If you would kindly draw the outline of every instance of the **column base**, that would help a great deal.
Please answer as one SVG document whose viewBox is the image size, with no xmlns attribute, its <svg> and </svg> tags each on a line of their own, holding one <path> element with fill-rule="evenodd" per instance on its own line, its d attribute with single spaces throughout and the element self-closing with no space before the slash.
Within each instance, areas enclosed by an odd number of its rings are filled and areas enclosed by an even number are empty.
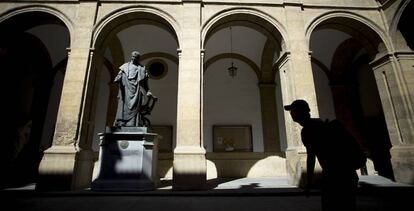
<svg viewBox="0 0 414 211">
<path fill-rule="evenodd" d="M 60 190 L 71 190 L 74 171 L 76 152 L 75 148 L 72 146 L 53 146 L 45 151 L 42 159 L 39 166 L 39 172 L 38 179 L 36 185 L 36 190 L 40 190 L 44 191 L 49 190 L 53 191 Z"/>
<path fill-rule="evenodd" d="M 295 149 L 286 149 L 286 162 L 288 178 L 288 184 L 299 187 L 304 188 L 307 181 L 307 154 L 304 148 L 299 148 Z M 312 182 L 315 186 L 319 186 L 321 181 L 322 175 L 321 176 L 322 170 L 317 160 L 316 161 L 314 171 L 313 181 Z"/>
<path fill-rule="evenodd" d="M 414 146 L 397 146 L 395 147 L 394 147 L 390 150 L 392 158 L 391 159 L 392 164 L 395 178 L 396 182 L 397 182 L 414 185 Z"/>
<path fill-rule="evenodd" d="M 199 147 L 184 147 L 178 147 L 174 150 L 173 173 L 173 190 L 201 190 L 206 188 L 207 176 L 207 168 L 206 159 L 205 155 L 206 153 L 204 149 Z"/>
<path fill-rule="evenodd" d="M 90 187 L 92 179 L 93 171 L 95 160 L 95 152 L 92 150 L 82 150 L 78 152 L 77 152 L 75 157 L 75 161 L 74 176 L 72 182 L 72 190 L 80 190 L 85 189 Z"/>
<path fill-rule="evenodd" d="M 299 153 L 297 149 L 288 149 L 285 151 L 286 157 L 286 170 L 288 177 L 288 183 L 291 185 L 300 187 L 304 180 L 306 176 L 305 177 L 306 167 L 306 154 L 304 151 Z"/>
</svg>

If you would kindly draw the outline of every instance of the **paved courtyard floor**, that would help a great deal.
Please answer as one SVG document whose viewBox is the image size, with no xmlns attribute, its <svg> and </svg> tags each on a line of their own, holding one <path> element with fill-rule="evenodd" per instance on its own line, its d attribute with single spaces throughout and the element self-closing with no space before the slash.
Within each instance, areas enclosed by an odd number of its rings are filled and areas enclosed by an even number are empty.
<svg viewBox="0 0 414 211">
<path fill-rule="evenodd" d="M 287 185 L 287 178 L 243 178 L 239 179 L 231 179 L 209 180 L 210 189 L 201 191 L 173 191 L 171 185 L 171 181 L 167 180 L 162 181 L 160 186 L 157 190 L 141 192 L 99 192 L 88 190 L 60 192 L 39 192 L 34 190 L 34 185 L 0 191 L 2 203 L 2 210 L 27 210 L 46 211 L 50 210 L 63 211 L 121 211 L 144 210 L 157 210 L 208 211 L 315 211 L 320 210 L 320 193 L 317 189 L 312 191 L 309 197 L 305 196 L 300 188 Z M 361 176 L 357 199 L 357 206 L 359 211 L 389 211 L 409 210 L 413 208 L 414 190 L 413 186 L 396 183 L 379 176 Z"/>
</svg>

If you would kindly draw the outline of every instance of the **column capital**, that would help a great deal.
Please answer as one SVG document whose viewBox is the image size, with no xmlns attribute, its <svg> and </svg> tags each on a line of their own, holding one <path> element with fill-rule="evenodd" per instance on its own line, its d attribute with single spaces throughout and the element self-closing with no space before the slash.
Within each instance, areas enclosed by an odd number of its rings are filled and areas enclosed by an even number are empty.
<svg viewBox="0 0 414 211">
<path fill-rule="evenodd" d="M 399 60 L 403 60 L 406 59 L 410 60 L 414 59 L 414 51 L 397 51 L 393 53 L 395 57 Z"/>
<path fill-rule="evenodd" d="M 284 65 L 290 58 L 291 52 L 289 51 L 284 51 L 274 63 L 273 66 L 275 67 L 279 67 Z"/>
<path fill-rule="evenodd" d="M 371 62 L 369 64 L 374 70 L 391 62 L 392 60 L 392 55 L 390 54 L 384 54 L 376 58 Z"/>
<path fill-rule="evenodd" d="M 303 0 L 284 0 L 283 3 L 284 5 L 291 6 L 295 6 L 302 7 L 303 5 Z"/>
<path fill-rule="evenodd" d="M 204 1 L 202 0 L 182 0 L 183 3 L 201 3 Z"/>
</svg>

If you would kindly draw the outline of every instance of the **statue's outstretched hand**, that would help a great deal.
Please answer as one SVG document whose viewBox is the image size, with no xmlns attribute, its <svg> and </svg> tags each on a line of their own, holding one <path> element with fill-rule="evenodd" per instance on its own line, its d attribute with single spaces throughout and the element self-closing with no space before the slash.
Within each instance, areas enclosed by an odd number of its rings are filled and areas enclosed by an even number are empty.
<svg viewBox="0 0 414 211">
<path fill-rule="evenodd" d="M 121 82 L 122 76 L 123 71 L 121 70 L 120 70 L 117 75 L 114 79 L 113 83 L 117 83 Z"/>
</svg>

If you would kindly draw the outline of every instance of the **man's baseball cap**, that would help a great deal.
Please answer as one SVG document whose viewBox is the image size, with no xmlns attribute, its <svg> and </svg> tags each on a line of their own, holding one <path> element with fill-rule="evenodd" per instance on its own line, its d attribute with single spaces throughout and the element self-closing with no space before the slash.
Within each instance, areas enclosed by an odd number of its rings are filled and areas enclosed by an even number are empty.
<svg viewBox="0 0 414 211">
<path fill-rule="evenodd" d="M 308 104 L 305 100 L 300 99 L 293 101 L 290 105 L 286 105 L 285 104 L 284 109 L 288 111 L 295 109 L 295 110 L 299 110 L 307 112 L 310 112 L 310 109 Z"/>
</svg>

